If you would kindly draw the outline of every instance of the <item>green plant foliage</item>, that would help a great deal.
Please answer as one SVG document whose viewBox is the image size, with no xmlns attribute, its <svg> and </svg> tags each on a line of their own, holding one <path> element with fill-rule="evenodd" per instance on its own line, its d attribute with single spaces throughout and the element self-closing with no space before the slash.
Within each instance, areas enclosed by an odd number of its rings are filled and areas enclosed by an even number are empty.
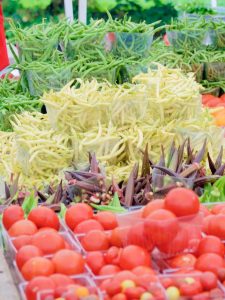
<svg viewBox="0 0 225 300">
<path fill-rule="evenodd" d="M 27 9 L 29 8 L 33 9 L 31 8 L 37 8 L 44 9 L 48 7 L 51 3 L 53 1 L 49 0 L 40 0 L 36 1 L 30 0 L 19 0 L 19 5 L 20 3 L 22 7 Z"/>
</svg>

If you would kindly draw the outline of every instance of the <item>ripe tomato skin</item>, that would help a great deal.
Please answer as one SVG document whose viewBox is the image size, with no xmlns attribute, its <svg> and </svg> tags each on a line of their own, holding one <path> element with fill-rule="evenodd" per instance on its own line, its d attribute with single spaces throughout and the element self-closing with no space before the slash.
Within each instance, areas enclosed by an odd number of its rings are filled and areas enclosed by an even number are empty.
<svg viewBox="0 0 225 300">
<path fill-rule="evenodd" d="M 144 207 L 142 210 L 142 217 L 144 218 L 148 217 L 151 213 L 159 209 L 164 209 L 164 199 L 157 199 L 155 200 L 154 200 L 149 203 L 145 206 Z"/>
<path fill-rule="evenodd" d="M 198 294 L 202 292 L 203 290 L 202 286 L 200 282 L 201 281 L 195 280 L 195 282 L 191 283 L 192 284 L 186 283 L 181 284 L 179 288 L 180 290 L 181 295 L 184 296 L 193 296 Z"/>
<path fill-rule="evenodd" d="M 81 243 L 83 247 L 86 251 L 92 251 L 107 250 L 109 247 L 109 241 L 107 236 L 105 232 L 103 231 L 98 230 L 94 230 L 89 232 L 81 239 Z"/>
<path fill-rule="evenodd" d="M 29 259 L 31 259 L 33 257 L 39 257 L 43 256 L 43 252 L 38 248 L 32 245 L 28 245 L 24 246 L 17 252 L 16 257 L 16 262 L 19 269 L 20 271 L 22 267 Z"/>
<path fill-rule="evenodd" d="M 140 222 L 131 226 L 128 232 L 127 239 L 127 245 L 137 245 L 141 247 L 145 248 L 149 251 L 152 251 L 154 247 L 154 246 L 151 240 L 147 239 L 145 235 L 145 227 L 143 222 Z"/>
<path fill-rule="evenodd" d="M 78 203 L 74 205 L 67 209 L 65 216 L 65 220 L 68 227 L 72 230 L 80 223 L 83 221 L 93 218 L 93 212 L 92 208 L 88 205 L 84 203 Z"/>
<path fill-rule="evenodd" d="M 57 273 L 50 276 L 48 277 L 51 279 L 52 279 L 56 287 L 55 292 L 55 297 L 60 297 L 63 293 L 67 291 L 67 287 L 70 285 L 73 285 L 74 283 L 73 279 L 68 276 L 61 274 L 57 274 Z"/>
<path fill-rule="evenodd" d="M 37 298 L 37 293 L 43 291 L 48 290 L 53 291 L 49 293 L 53 295 L 54 295 L 55 285 L 55 284 L 51 278 L 46 277 L 42 276 L 37 276 L 39 277 L 36 277 L 29 282 L 28 283 L 25 289 L 25 293 L 27 298 L 27 300 L 36 300 Z"/>
<path fill-rule="evenodd" d="M 119 263 L 119 259 L 122 252 L 122 249 L 114 246 L 113 246 L 108 249 L 108 250 L 105 254 L 105 261 L 107 264 L 111 264 L 118 265 Z"/>
<path fill-rule="evenodd" d="M 83 257 L 78 253 L 72 250 L 70 250 L 64 249 L 59 251 L 53 256 L 52 261 L 54 265 L 56 273 L 59 273 L 67 275 L 74 275 L 85 272 L 84 271 L 84 267 L 85 263 Z"/>
<path fill-rule="evenodd" d="M 121 248 L 126 245 L 127 245 L 127 239 L 128 233 L 130 229 L 129 227 L 118 227 L 114 229 L 113 229 L 110 234 L 110 238 L 109 238 L 111 246 L 115 246 L 116 247 Z"/>
<path fill-rule="evenodd" d="M 6 230 L 10 230 L 8 229 L 16 222 L 24 219 L 24 213 L 22 208 L 18 205 L 13 205 L 8 207 L 4 210 L 3 215 L 2 221 L 4 226 Z"/>
<path fill-rule="evenodd" d="M 36 233 L 32 238 L 32 242 L 31 240 L 32 245 L 33 245 L 39 248 L 45 254 L 43 255 L 48 255 L 53 254 L 60 250 L 65 248 L 65 244 L 64 240 L 61 235 L 60 236 L 58 232 L 50 231 L 44 231 Z"/>
<path fill-rule="evenodd" d="M 225 263 L 224 259 L 220 256 L 216 254 L 212 253 L 205 253 L 198 257 L 198 258 L 195 265 L 195 269 L 203 272 L 210 271 L 214 273 L 216 275 L 218 275 L 218 270 L 225 267 Z"/>
<path fill-rule="evenodd" d="M 110 284 L 107 285 L 105 290 L 107 294 L 111 297 L 113 297 L 113 296 L 122 292 L 121 283 L 121 281 L 120 281 L 114 277 L 111 281 Z"/>
<path fill-rule="evenodd" d="M 124 292 L 128 299 L 140 299 L 141 295 L 146 291 L 144 288 L 140 287 L 129 287 L 131 288 L 126 288 Z"/>
<path fill-rule="evenodd" d="M 210 297 L 209 292 L 203 292 L 199 294 L 192 297 L 192 300 L 210 300 Z"/>
<path fill-rule="evenodd" d="M 26 279 L 28 281 L 32 279 L 37 276 L 48 276 L 54 273 L 55 270 L 54 267 L 53 263 L 48 259 L 43 257 L 34 257 L 27 261 L 23 266 L 21 270 L 21 272 L 25 280 Z"/>
<path fill-rule="evenodd" d="M 99 230 L 103 231 L 104 229 L 102 225 L 96 220 L 90 219 L 91 220 L 87 220 L 83 221 L 76 226 L 74 230 L 74 233 L 77 234 L 85 234 L 93 230 Z"/>
<path fill-rule="evenodd" d="M 20 220 L 16 222 L 10 227 L 10 228 L 8 232 L 11 237 L 15 237 L 23 235 L 32 235 L 36 233 L 37 232 L 37 228 L 35 224 L 32 222 L 28 220 Z"/>
<path fill-rule="evenodd" d="M 147 240 L 152 241 L 153 244 L 157 246 L 162 246 L 160 245 L 168 244 L 176 235 L 178 231 L 179 227 L 178 221 L 175 215 L 169 211 L 164 209 L 160 209 L 152 213 L 146 218 L 144 222 L 145 230 L 145 235 L 147 239 Z"/>
<path fill-rule="evenodd" d="M 176 188 L 174 189 L 173 189 L 166 195 L 165 200 L 165 208 L 169 210 L 174 213 L 177 217 L 181 217 L 185 216 L 194 215 L 198 213 L 199 212 L 200 204 L 198 197 L 193 191 L 185 188 Z"/>
<path fill-rule="evenodd" d="M 205 253 L 214 253 L 224 257 L 225 253 L 225 249 L 224 245 L 218 237 L 212 236 L 205 236 L 200 242 L 197 251 L 197 255 L 199 256 Z"/>
<path fill-rule="evenodd" d="M 170 242 L 170 243 L 159 246 L 158 247 L 161 252 L 171 255 L 176 255 L 174 254 L 180 253 L 185 250 L 188 246 L 188 236 L 187 232 L 185 228 L 180 228 L 176 235 Z"/>
<path fill-rule="evenodd" d="M 140 276 L 146 274 L 155 275 L 155 271 L 152 268 L 143 266 L 137 266 L 139 267 L 135 267 L 132 271 L 136 276 Z"/>
<path fill-rule="evenodd" d="M 214 219 L 215 216 L 214 215 L 210 215 L 208 216 L 203 219 L 202 230 L 204 233 L 209 234 L 210 234 L 209 231 L 209 225 L 212 219 Z"/>
<path fill-rule="evenodd" d="M 58 231 L 60 227 L 60 224 L 59 219 L 57 215 L 54 211 L 47 207 L 41 206 L 35 208 L 29 213 L 28 218 L 28 220 L 32 221 L 37 227 L 37 228 L 48 227 L 52 228 Z"/>
<path fill-rule="evenodd" d="M 202 212 L 204 216 L 205 217 L 206 217 L 210 215 L 211 215 L 211 213 L 208 208 L 201 204 L 200 205 L 200 212 Z"/>
<path fill-rule="evenodd" d="M 214 273 L 210 272 L 204 272 L 201 276 L 200 280 L 204 290 L 207 291 L 209 291 L 215 288 L 217 288 L 217 277 Z"/>
<path fill-rule="evenodd" d="M 112 300 L 127 300 L 127 298 L 125 294 L 123 293 L 119 293 L 115 295 L 112 297 Z"/>
<path fill-rule="evenodd" d="M 197 259 L 196 258 L 194 255 L 190 254 L 182 254 L 167 260 L 167 262 L 171 268 L 184 268 L 188 267 L 189 268 L 194 267 L 195 264 Z"/>
<path fill-rule="evenodd" d="M 223 204 L 218 204 L 212 207 L 214 208 L 211 209 L 211 213 L 215 215 L 219 214 L 221 210 L 223 210 L 225 207 L 225 203 L 221 203 Z"/>
<path fill-rule="evenodd" d="M 19 236 L 12 240 L 12 242 L 15 248 L 18 250 L 22 247 L 26 245 L 32 244 L 31 243 L 32 236 L 28 235 L 22 235 L 20 236 Z"/>
<path fill-rule="evenodd" d="M 119 265 L 121 268 L 122 269 L 127 270 L 131 270 L 139 266 L 144 266 L 151 267 L 151 260 L 150 255 L 147 251 L 147 250 L 138 246 L 134 245 L 129 245 L 122 250 L 119 261 Z"/>
<path fill-rule="evenodd" d="M 105 230 L 112 230 L 118 226 L 118 224 L 116 216 L 111 212 L 104 211 L 102 212 L 98 212 L 94 217 L 97 221 L 101 223 L 101 224 Z"/>
<path fill-rule="evenodd" d="M 169 278 L 162 278 L 161 277 L 160 282 L 165 289 L 166 289 L 171 286 L 174 286 L 175 285 L 173 279 L 172 279 L 168 277 Z"/>
<path fill-rule="evenodd" d="M 221 239 L 225 239 L 225 219 L 224 214 L 218 214 L 209 220 L 208 229 L 208 234 L 216 236 L 220 238 Z"/>
<path fill-rule="evenodd" d="M 214 289 L 209 292 L 210 298 L 211 299 L 221 300 L 225 298 L 224 297 L 223 291 L 222 291 L 218 288 L 216 288 Z"/>
<path fill-rule="evenodd" d="M 99 272 L 99 276 L 102 276 L 113 275 L 121 271 L 121 270 L 118 266 L 114 265 L 112 265 L 108 264 L 108 265 L 103 266 Z"/>
<path fill-rule="evenodd" d="M 131 280 L 135 282 L 136 284 L 138 280 L 138 279 L 136 275 L 131 272 L 132 271 L 124 270 L 126 271 L 122 271 L 116 274 L 115 274 L 114 278 L 120 282 L 120 283 L 124 281 L 125 280 Z"/>
<path fill-rule="evenodd" d="M 105 264 L 105 259 L 103 253 L 99 251 L 94 251 L 92 252 L 88 252 L 86 258 L 86 262 L 94 274 L 97 275 L 102 268 Z"/>
</svg>

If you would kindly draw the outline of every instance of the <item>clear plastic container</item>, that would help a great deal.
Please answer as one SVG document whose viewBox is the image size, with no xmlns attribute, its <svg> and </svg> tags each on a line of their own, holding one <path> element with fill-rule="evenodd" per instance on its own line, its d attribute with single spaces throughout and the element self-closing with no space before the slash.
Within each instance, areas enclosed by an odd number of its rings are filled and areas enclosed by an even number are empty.
<svg viewBox="0 0 225 300">
<path fill-rule="evenodd" d="M 77 276 L 73 276 L 71 277 L 74 281 L 75 284 L 78 284 L 88 288 L 90 291 L 92 296 L 93 295 L 97 295 L 96 300 L 102 300 L 103 298 L 102 292 L 99 289 L 95 283 L 89 276 L 83 275 L 79 275 Z M 22 283 L 19 285 L 19 289 L 22 300 L 27 300 L 26 293 L 25 295 L 25 291 L 27 284 L 28 283 Z M 46 300 L 48 299 L 47 296 L 50 295 L 51 295 L 51 290 L 47 290 L 39 293 L 38 292 L 37 299 L 38 300 L 44 300 L 46 296 Z M 54 298 L 52 298 L 52 300 L 56 299 Z"/>
<path fill-rule="evenodd" d="M 149 51 L 153 41 L 153 34 L 151 33 L 140 33 L 118 32 L 111 32 L 107 34 L 106 33 L 104 44 L 105 42 L 105 50 L 108 51 L 112 51 L 114 55 L 119 56 L 125 57 L 134 56 L 141 56 L 141 57 L 149 55 Z"/>
<path fill-rule="evenodd" d="M 202 47 L 203 46 L 207 46 L 212 44 L 213 42 L 209 33 L 205 33 L 205 30 L 191 30 L 187 31 L 171 30 L 167 30 L 167 35 L 169 42 L 176 50 L 183 49 L 198 49 Z"/>
<path fill-rule="evenodd" d="M 182 282 L 188 284 L 194 283 L 195 281 L 199 281 L 201 275 L 192 274 L 192 271 L 187 270 L 186 273 L 187 274 L 170 274 L 172 275 L 167 274 L 159 276 L 160 281 L 163 287 L 165 286 L 168 287 L 172 286 L 178 288 L 178 291 L 182 283 Z M 218 296 L 214 297 L 210 297 L 210 299 L 215 300 L 220 299 L 224 299 L 225 295 L 223 289 L 221 285 L 218 280 L 217 288 L 221 291 L 221 297 Z M 190 296 L 184 296 L 180 295 L 179 299 L 178 297 L 175 299 L 184 300 L 189 300 L 196 299 L 193 297 L 199 294 L 198 292 L 196 295 Z M 166 299 L 168 300 L 169 298 L 167 295 Z M 204 290 L 203 288 L 203 292 L 207 292 Z M 205 298 L 200 298 L 203 299 Z M 170 281 L 170 285 L 169 283 Z"/>
<path fill-rule="evenodd" d="M 225 80 L 225 62 L 213 62 L 211 63 L 206 63 L 205 65 L 205 69 L 206 79 L 210 82 L 221 81 Z"/>
</svg>

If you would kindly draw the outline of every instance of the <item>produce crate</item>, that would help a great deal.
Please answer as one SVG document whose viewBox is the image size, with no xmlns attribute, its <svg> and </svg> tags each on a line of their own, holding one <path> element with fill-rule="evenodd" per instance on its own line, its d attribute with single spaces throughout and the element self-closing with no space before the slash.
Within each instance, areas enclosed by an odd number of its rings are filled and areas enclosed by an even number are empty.
<svg viewBox="0 0 225 300">
<path fill-rule="evenodd" d="M 205 64 L 206 68 L 205 72 L 206 74 L 206 79 L 211 82 L 219 81 L 221 80 L 225 80 L 225 62 L 214 62 L 210 63 L 207 63 Z"/>
<path fill-rule="evenodd" d="M 191 30 L 187 31 L 171 30 L 167 30 L 167 35 L 169 42 L 176 50 L 183 49 L 199 49 L 208 44 L 207 40 L 207 35 L 205 31 L 206 30 Z"/>
</svg>

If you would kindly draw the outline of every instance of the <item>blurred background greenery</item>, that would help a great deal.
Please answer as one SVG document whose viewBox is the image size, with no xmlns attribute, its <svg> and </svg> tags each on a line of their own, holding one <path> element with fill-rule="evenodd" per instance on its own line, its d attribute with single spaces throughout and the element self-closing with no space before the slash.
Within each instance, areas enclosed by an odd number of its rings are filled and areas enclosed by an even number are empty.
<svg viewBox="0 0 225 300">
<path fill-rule="evenodd" d="M 88 0 L 88 19 L 92 18 L 107 18 L 106 12 L 108 9 L 113 17 L 123 17 L 126 13 L 135 21 L 145 20 L 149 23 L 158 20 L 162 20 L 162 23 L 168 23 L 172 17 L 176 17 L 180 11 L 187 10 L 191 8 L 191 12 L 195 12 L 195 10 L 199 10 L 203 13 L 205 11 L 201 9 L 210 5 L 210 0 L 153 0 Z M 63 0 L 40 0 L 36 1 L 32 0 L 3 0 L 3 8 L 6 19 L 6 28 L 7 36 L 10 36 L 9 25 L 11 19 L 21 24 L 21 26 L 28 26 L 35 23 L 40 23 L 43 18 L 50 20 L 51 18 L 56 20 L 64 17 Z M 74 0 L 74 15 L 77 19 L 78 11 L 78 0 Z M 218 0 L 218 5 L 225 5 L 225 0 Z"/>
</svg>

